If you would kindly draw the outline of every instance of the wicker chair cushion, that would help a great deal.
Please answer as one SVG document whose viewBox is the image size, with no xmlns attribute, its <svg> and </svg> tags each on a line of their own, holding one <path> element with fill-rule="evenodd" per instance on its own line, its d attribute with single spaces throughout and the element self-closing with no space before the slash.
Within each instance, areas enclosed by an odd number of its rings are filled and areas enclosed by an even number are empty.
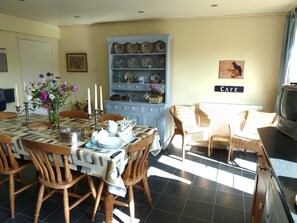
<svg viewBox="0 0 297 223">
<path fill-rule="evenodd" d="M 195 106 L 188 106 L 176 105 L 175 108 L 175 114 L 178 118 L 179 119 L 183 122 L 184 127 L 187 128 L 196 127 L 197 125 L 196 119 L 195 116 Z"/>
<path fill-rule="evenodd" d="M 251 110 L 248 113 L 247 120 L 244 127 L 242 132 L 246 134 L 258 134 L 257 129 L 263 127 L 268 126 L 272 124 L 274 119 L 276 115 L 276 113 L 271 113 L 259 111 L 255 111 Z"/>
</svg>

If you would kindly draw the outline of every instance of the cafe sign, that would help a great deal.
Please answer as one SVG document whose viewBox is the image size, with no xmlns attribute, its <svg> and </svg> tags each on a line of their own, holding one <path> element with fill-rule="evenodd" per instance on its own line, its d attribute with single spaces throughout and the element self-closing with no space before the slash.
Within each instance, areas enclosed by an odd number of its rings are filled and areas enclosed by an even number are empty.
<svg viewBox="0 0 297 223">
<path fill-rule="evenodd" d="M 219 85 L 215 85 L 214 90 L 216 92 L 226 92 L 239 93 L 243 93 L 244 91 L 244 87 L 242 86 L 227 86 Z"/>
</svg>

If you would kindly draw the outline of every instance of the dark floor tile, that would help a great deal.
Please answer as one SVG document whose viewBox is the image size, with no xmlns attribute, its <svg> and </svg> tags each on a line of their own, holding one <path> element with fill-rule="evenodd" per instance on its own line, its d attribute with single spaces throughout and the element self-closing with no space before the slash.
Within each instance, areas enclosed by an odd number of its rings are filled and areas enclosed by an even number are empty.
<svg viewBox="0 0 297 223">
<path fill-rule="evenodd" d="M 162 163 L 158 163 L 156 166 L 156 168 L 158 168 L 162 170 L 168 172 L 166 173 L 171 173 L 171 174 L 175 171 L 175 167 L 173 167 L 173 166 Z"/>
<path fill-rule="evenodd" d="M 220 161 L 219 163 L 218 161 L 206 158 L 202 158 L 200 163 L 203 165 L 207 166 L 208 167 L 212 167 L 218 169 L 219 169 L 220 165 Z"/>
<path fill-rule="evenodd" d="M 148 180 L 149 187 L 151 192 L 157 192 L 162 193 L 165 188 L 167 184 L 167 181 L 162 180 L 155 178 L 149 177 Z"/>
<path fill-rule="evenodd" d="M 214 190 L 203 189 L 198 187 L 192 187 L 190 191 L 188 199 L 190 200 L 201 201 L 201 202 L 214 203 L 216 194 L 216 191 Z"/>
<path fill-rule="evenodd" d="M 200 188 L 216 190 L 217 186 L 217 182 L 216 181 L 204 178 L 205 177 L 196 176 L 192 184 L 195 187 L 200 187 Z"/>
<path fill-rule="evenodd" d="M 185 179 L 185 181 L 189 181 L 192 182 L 195 177 L 195 174 L 187 172 L 187 171 L 179 169 L 176 169 L 173 174 L 173 175 L 177 176 L 177 179 L 172 179 L 169 181 L 174 182 L 183 182 Z M 180 178 L 182 179 L 179 179 Z"/>
<path fill-rule="evenodd" d="M 33 218 L 32 217 L 20 214 L 17 214 L 14 219 L 10 219 L 7 221 L 4 222 L 6 223 L 31 223 L 33 222 Z M 2 220 L 1 222 L 3 222 Z"/>
<path fill-rule="evenodd" d="M 225 192 L 234 194 L 241 195 L 243 194 L 243 191 L 241 190 L 237 190 L 239 189 L 234 188 L 234 184 L 230 186 L 229 185 L 228 186 L 229 182 L 226 182 L 227 185 L 226 185 L 219 183 L 218 184 L 217 190 L 221 192 Z"/>
<path fill-rule="evenodd" d="M 170 211 L 176 213 L 181 213 L 184 207 L 184 205 L 186 201 L 186 199 L 181 197 L 171 196 L 173 195 L 162 194 L 159 199 L 155 205 L 155 208 L 167 211 Z"/>
<path fill-rule="evenodd" d="M 216 205 L 227 207 L 236 208 L 234 209 L 239 209 L 243 210 L 243 195 L 239 195 L 232 193 L 225 192 L 219 191 L 217 191 L 216 201 Z"/>
<path fill-rule="evenodd" d="M 245 223 L 244 212 L 243 210 L 233 209 L 232 208 L 217 206 L 216 204 L 213 218 L 213 222 L 220 223 Z"/>
<path fill-rule="evenodd" d="M 149 205 L 148 200 L 144 192 L 145 191 L 139 190 L 134 190 L 134 200 L 136 204 L 144 205 L 148 207 Z M 152 200 L 153 202 L 153 206 L 156 203 L 161 195 L 160 193 L 151 191 L 150 193 L 151 193 Z M 128 201 L 128 194 L 126 197 L 126 201 Z"/>
<path fill-rule="evenodd" d="M 202 220 L 203 219 L 198 219 L 186 216 L 181 216 L 179 223 L 211 223 L 210 221 Z"/>
<path fill-rule="evenodd" d="M 163 192 L 163 194 L 173 195 L 176 196 L 180 197 L 187 198 L 188 195 L 191 187 L 190 185 L 185 183 L 181 183 L 169 182 L 166 186 Z"/>
<path fill-rule="evenodd" d="M 135 221 L 138 222 L 145 222 L 149 215 L 152 210 L 149 206 L 139 205 L 136 204 L 135 207 Z M 129 209 L 128 207 L 124 207 L 120 210 L 127 216 L 124 217 L 129 217 L 124 219 L 129 220 L 126 222 L 130 222 L 130 214 Z"/>
<path fill-rule="evenodd" d="M 146 223 L 152 223 L 163 222 L 178 223 L 180 215 L 172 212 L 168 212 L 163 210 L 155 209 L 153 209 L 148 218 L 145 222 Z"/>
<path fill-rule="evenodd" d="M 214 205 L 213 204 L 197 201 L 192 200 L 188 200 L 186 203 L 185 207 L 182 214 L 183 215 L 187 216 L 204 220 L 209 221 L 211 221 L 213 212 Z"/>
<path fill-rule="evenodd" d="M 221 163 L 220 168 L 220 170 L 225 171 L 231 173 L 233 173 L 240 176 L 242 175 L 242 169 L 239 167 L 234 166 L 227 164 Z"/>
</svg>

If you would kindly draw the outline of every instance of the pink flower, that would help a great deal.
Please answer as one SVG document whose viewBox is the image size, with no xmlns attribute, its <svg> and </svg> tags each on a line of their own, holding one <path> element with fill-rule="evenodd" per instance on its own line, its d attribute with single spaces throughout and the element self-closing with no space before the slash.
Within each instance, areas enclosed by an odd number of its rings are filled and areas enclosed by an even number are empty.
<svg viewBox="0 0 297 223">
<path fill-rule="evenodd" d="M 46 91 L 42 91 L 40 94 L 40 98 L 42 102 L 46 102 L 46 101 L 48 97 L 48 93 Z"/>
</svg>

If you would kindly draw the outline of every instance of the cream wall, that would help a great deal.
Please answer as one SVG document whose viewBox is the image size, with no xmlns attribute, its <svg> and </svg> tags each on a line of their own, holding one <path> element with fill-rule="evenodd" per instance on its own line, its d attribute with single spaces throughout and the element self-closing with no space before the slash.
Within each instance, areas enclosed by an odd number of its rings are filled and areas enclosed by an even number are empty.
<svg viewBox="0 0 297 223">
<path fill-rule="evenodd" d="M 55 70 L 59 71 L 58 50 L 58 38 L 60 38 L 60 31 L 58 27 L 52 25 L 44 24 L 28 20 L 18 18 L 1 14 L 0 15 L 0 48 L 4 48 L 6 49 L 8 68 L 8 72 L 0 72 L 0 88 L 14 88 L 16 83 L 21 89 L 22 83 L 21 78 L 20 62 L 19 58 L 18 37 L 26 37 L 32 39 L 49 39 L 53 41 L 55 58 Z M 7 111 L 15 111 L 15 103 L 8 103 L 7 106 Z M 20 97 L 20 102 L 22 102 L 22 97 Z M 21 92 L 18 93 L 21 95 Z"/>
<path fill-rule="evenodd" d="M 81 95 L 86 91 L 89 86 L 93 92 L 94 82 L 103 86 L 105 99 L 109 98 L 108 91 L 108 61 L 106 37 L 131 35 L 164 34 L 172 34 L 171 87 L 172 104 L 190 104 L 204 101 L 228 103 L 236 103 L 262 105 L 265 109 L 273 109 L 277 91 L 277 84 L 279 77 L 279 68 L 283 34 L 285 25 L 285 15 L 268 15 L 264 16 L 236 17 L 225 18 L 159 21 L 102 24 L 80 27 L 61 27 L 60 52 L 60 71 L 66 79 L 74 82 L 79 85 Z M 218 68 L 219 60 L 245 60 L 244 79 L 218 79 Z M 85 73 L 66 73 L 66 57 L 64 55 L 69 52 L 86 52 L 88 56 L 88 63 L 89 71 Z M 244 86 L 244 93 L 222 93 L 214 92 L 214 85 L 221 85 Z"/>
</svg>

